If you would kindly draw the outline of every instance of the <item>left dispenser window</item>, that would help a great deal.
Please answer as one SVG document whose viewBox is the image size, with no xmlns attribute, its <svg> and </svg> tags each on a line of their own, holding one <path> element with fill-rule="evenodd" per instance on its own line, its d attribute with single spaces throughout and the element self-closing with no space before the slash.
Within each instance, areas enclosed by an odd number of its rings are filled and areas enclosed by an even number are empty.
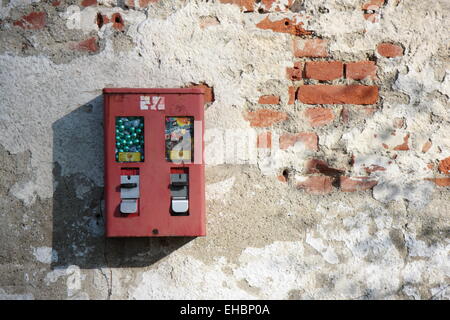
<svg viewBox="0 0 450 320">
<path fill-rule="evenodd" d="M 144 149 L 145 145 L 144 140 L 144 118 L 137 116 L 120 116 L 116 118 L 115 133 L 116 131 L 115 157 L 117 162 L 144 162 Z"/>
</svg>

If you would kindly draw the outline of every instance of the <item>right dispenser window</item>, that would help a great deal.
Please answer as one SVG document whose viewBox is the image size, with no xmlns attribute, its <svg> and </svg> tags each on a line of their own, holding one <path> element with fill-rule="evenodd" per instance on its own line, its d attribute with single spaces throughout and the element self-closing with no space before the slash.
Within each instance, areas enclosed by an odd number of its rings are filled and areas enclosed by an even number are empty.
<svg viewBox="0 0 450 320">
<path fill-rule="evenodd" d="M 193 117 L 178 117 L 168 116 L 165 120 L 165 153 L 167 161 L 176 163 L 189 162 L 193 162 L 193 153 L 194 121 Z"/>
</svg>

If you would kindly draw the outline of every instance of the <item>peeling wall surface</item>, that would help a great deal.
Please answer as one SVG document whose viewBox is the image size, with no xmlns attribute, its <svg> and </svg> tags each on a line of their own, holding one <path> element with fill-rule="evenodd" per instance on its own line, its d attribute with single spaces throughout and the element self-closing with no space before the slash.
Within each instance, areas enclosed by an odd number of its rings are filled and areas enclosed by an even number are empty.
<svg viewBox="0 0 450 320">
<path fill-rule="evenodd" d="M 450 299 L 450 102 L 450 38 L 448 30 L 450 3 L 446 0 L 244 0 L 97 0 L 1 0 L 0 13 L 0 299 Z M 103 87 L 173 88 L 203 86 L 208 93 L 205 106 L 207 237 L 198 238 L 166 238 L 104 239 L 103 199 Z"/>
</svg>

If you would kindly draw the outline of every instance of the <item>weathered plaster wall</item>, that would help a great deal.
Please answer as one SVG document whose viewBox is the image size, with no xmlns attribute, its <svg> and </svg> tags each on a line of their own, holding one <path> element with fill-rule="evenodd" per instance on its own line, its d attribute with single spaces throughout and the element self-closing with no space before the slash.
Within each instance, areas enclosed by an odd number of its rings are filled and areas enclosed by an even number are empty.
<svg viewBox="0 0 450 320">
<path fill-rule="evenodd" d="M 0 11 L 0 299 L 169 299 L 176 298 L 377 299 L 450 299 L 449 281 L 450 91 L 448 22 L 450 10 L 449 1 L 377 0 L 282 0 L 158 1 L 72 0 L 68 1 L 2 0 Z M 103 175 L 102 126 L 102 87 L 182 87 L 200 84 L 210 89 L 206 111 L 207 237 L 195 239 L 105 239 L 103 235 L 102 197 Z"/>
</svg>

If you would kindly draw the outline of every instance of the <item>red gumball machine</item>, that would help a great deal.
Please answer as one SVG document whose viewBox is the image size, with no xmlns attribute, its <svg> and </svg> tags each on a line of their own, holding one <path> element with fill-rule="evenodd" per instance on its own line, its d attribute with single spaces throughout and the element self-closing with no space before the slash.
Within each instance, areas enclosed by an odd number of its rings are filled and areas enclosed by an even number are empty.
<svg viewBox="0 0 450 320">
<path fill-rule="evenodd" d="M 104 96 L 104 133 L 105 201 L 106 237 L 206 236 L 205 215 L 204 156 L 204 113 L 203 100 L 204 90 L 200 88 L 168 89 L 147 89 L 105 88 L 103 92 Z"/>
</svg>

